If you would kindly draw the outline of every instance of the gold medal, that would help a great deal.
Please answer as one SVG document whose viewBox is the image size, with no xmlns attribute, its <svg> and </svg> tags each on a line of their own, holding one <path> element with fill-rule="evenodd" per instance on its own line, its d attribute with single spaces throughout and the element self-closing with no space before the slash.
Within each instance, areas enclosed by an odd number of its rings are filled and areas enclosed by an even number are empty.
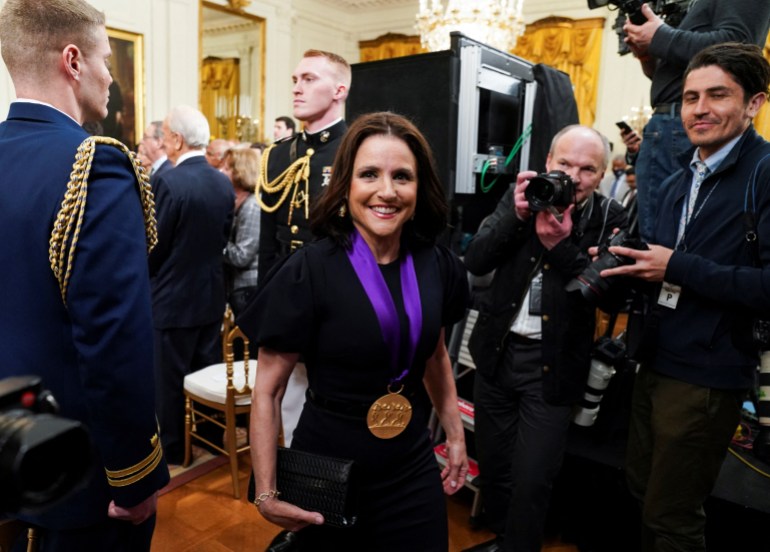
<svg viewBox="0 0 770 552">
<path fill-rule="evenodd" d="M 389 439 L 401 434 L 410 422 L 412 415 L 412 407 L 410 401 L 400 394 L 403 389 L 403 384 L 398 391 L 394 392 L 388 388 L 388 393 L 375 401 L 370 408 L 367 415 L 367 424 L 369 429 L 374 436 L 383 439 Z"/>
</svg>

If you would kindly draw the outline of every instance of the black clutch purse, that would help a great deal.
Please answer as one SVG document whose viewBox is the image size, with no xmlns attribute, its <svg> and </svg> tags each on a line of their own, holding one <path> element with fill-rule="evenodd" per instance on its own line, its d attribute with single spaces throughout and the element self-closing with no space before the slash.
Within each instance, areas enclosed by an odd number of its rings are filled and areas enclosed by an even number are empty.
<svg viewBox="0 0 770 552">
<path fill-rule="evenodd" d="M 358 489 L 355 466 L 352 460 L 339 459 L 282 447 L 279 447 L 277 453 L 277 488 L 280 493 L 280 499 L 310 511 L 321 512 L 327 525 L 342 528 L 351 527 L 356 523 L 358 504 Z"/>
</svg>

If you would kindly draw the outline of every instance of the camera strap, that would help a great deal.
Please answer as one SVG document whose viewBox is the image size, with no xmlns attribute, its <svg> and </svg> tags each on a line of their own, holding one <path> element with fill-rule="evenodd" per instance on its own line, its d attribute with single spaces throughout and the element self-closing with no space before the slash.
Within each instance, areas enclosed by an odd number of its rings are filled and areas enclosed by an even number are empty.
<svg viewBox="0 0 770 552">
<path fill-rule="evenodd" d="M 743 215 L 744 237 L 753 267 L 762 268 L 762 265 L 759 252 L 758 235 L 756 204 L 756 181 L 759 168 L 764 160 L 770 158 L 770 154 L 763 157 L 755 166 L 747 183 L 744 199 L 744 211 Z"/>
<path fill-rule="evenodd" d="M 608 216 L 610 203 L 612 200 L 600 195 L 592 193 L 588 198 L 580 212 L 580 217 L 578 221 L 577 226 L 573 233 L 579 239 L 583 237 L 591 218 L 593 212 L 595 196 L 599 198 L 599 208 L 603 210 L 602 226 L 597 241 L 597 245 L 601 243 L 604 239 Z"/>
</svg>

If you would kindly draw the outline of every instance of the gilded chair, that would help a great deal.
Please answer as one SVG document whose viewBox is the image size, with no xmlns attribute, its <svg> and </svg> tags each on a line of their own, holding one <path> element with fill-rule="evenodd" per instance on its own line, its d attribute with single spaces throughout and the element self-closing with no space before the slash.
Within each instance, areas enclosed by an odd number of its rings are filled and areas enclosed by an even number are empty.
<svg viewBox="0 0 770 552">
<path fill-rule="evenodd" d="M 249 340 L 233 322 L 229 312 L 225 315 L 225 322 L 223 328 L 223 345 L 224 363 L 212 365 L 187 375 L 184 380 L 184 389 L 186 410 L 185 415 L 185 453 L 184 466 L 189 466 L 192 460 L 192 440 L 197 440 L 229 457 L 234 495 L 236 499 L 241 498 L 238 480 L 238 454 L 249 450 L 250 445 L 247 437 L 246 443 L 238 447 L 236 433 L 236 416 L 246 414 L 247 419 L 251 408 L 251 393 L 255 378 L 257 367 L 256 360 L 249 360 Z M 215 424 L 224 430 L 223 443 L 219 444 L 213 442 L 198 432 L 199 426 L 207 423 Z M 236 340 L 242 340 L 244 360 L 234 362 L 233 344 Z M 201 409 L 201 404 L 222 414 L 218 416 L 209 410 Z"/>
</svg>

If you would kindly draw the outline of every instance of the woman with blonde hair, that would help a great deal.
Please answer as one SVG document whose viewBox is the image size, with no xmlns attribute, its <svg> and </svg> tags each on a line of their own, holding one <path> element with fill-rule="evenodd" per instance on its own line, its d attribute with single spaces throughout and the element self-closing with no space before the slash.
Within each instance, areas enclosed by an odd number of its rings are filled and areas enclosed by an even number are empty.
<svg viewBox="0 0 770 552">
<path fill-rule="evenodd" d="M 257 283 L 260 221 L 260 209 L 254 194 L 261 155 L 258 150 L 247 147 L 236 147 L 227 150 L 224 156 L 221 171 L 229 177 L 233 185 L 236 197 L 233 223 L 229 239 L 224 252 L 224 259 L 227 271 L 228 301 L 233 311 L 238 316 L 255 292 Z"/>
</svg>

